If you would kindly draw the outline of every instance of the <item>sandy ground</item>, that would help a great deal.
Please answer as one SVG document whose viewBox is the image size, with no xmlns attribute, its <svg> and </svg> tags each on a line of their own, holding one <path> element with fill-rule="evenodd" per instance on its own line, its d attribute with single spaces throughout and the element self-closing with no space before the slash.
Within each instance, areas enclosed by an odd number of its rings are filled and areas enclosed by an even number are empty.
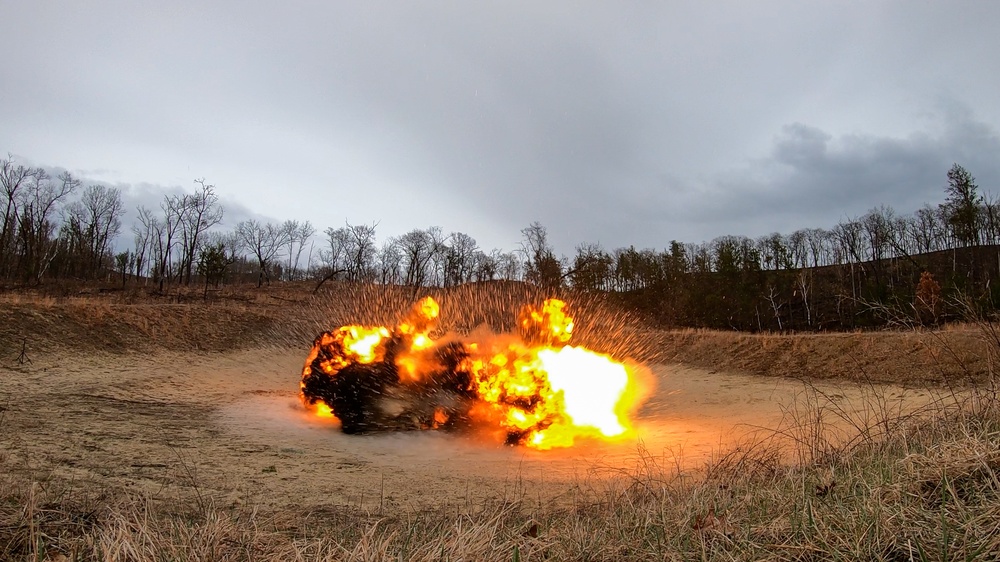
<svg viewBox="0 0 1000 562">
<path fill-rule="evenodd" d="M 42 483 L 55 481 L 94 490 L 126 488 L 166 501 L 209 500 L 223 504 L 244 503 L 314 512 L 346 506 L 363 509 L 460 505 L 500 496 L 545 499 L 571 498 L 601 483 L 602 479 L 650 459 L 665 466 L 693 470 L 764 429 L 790 426 L 808 410 L 809 397 L 821 392 L 827 412 L 869 412 L 873 396 L 893 407 L 910 407 L 931 399 L 931 391 L 817 383 L 810 392 L 802 381 L 714 372 L 676 365 L 651 366 L 658 387 L 638 414 L 636 435 L 620 443 L 584 443 L 569 449 L 542 452 L 478 441 L 470 437 L 429 432 L 348 436 L 302 409 L 295 394 L 306 350 L 258 350 L 227 354 L 108 355 L 54 359 L 34 358 L 34 364 L 0 367 L 0 470 Z"/>
</svg>

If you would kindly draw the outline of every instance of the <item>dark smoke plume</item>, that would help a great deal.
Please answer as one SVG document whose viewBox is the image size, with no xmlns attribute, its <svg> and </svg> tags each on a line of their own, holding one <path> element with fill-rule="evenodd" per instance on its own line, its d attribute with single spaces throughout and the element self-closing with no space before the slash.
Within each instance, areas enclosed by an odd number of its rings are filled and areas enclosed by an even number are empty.
<svg viewBox="0 0 1000 562">
<path fill-rule="evenodd" d="M 407 346 L 406 339 L 397 335 L 388 342 L 383 360 L 367 364 L 352 362 L 339 370 L 335 376 L 323 376 L 323 367 L 338 351 L 335 346 L 322 345 L 325 336 L 333 336 L 329 331 L 317 337 L 314 346 L 320 350 L 309 366 L 312 373 L 319 375 L 304 378 L 302 390 L 306 403 L 313 404 L 321 401 L 330 407 L 341 423 L 341 430 L 349 434 L 367 433 L 378 431 L 416 429 L 458 429 L 467 427 L 469 420 L 468 412 L 474 402 L 470 373 L 459 369 L 459 365 L 468 354 L 463 344 L 455 341 L 434 349 L 433 369 L 417 382 L 402 383 L 395 359 L 398 350 Z"/>
</svg>

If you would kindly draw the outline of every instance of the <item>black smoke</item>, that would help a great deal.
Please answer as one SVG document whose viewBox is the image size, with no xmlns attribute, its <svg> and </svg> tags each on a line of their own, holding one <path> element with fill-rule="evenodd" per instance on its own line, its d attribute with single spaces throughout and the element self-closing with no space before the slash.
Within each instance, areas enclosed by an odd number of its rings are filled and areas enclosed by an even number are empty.
<svg viewBox="0 0 1000 562">
<path fill-rule="evenodd" d="M 469 412 L 475 401 L 471 374 L 459 366 L 469 354 L 461 342 L 453 342 L 438 346 L 433 351 L 433 357 L 424 363 L 431 365 L 418 381 L 403 381 L 395 361 L 398 351 L 409 348 L 406 338 L 396 335 L 386 343 L 384 357 L 381 361 L 366 364 L 351 362 L 330 375 L 323 368 L 333 357 L 343 356 L 338 345 L 323 345 L 324 336 L 333 335 L 325 332 L 317 337 L 313 346 L 319 350 L 309 366 L 310 374 L 303 379 L 302 391 L 306 403 L 313 405 L 321 401 L 330 407 L 340 422 L 343 433 L 356 434 L 386 431 L 429 429 L 456 430 L 467 428 L 471 423 Z"/>
</svg>

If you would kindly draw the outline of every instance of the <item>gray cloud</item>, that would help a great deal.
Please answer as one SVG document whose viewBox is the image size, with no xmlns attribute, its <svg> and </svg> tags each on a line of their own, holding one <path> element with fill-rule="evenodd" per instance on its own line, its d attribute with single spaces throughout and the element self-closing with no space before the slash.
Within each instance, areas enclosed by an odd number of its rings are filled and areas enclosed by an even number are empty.
<svg viewBox="0 0 1000 562">
<path fill-rule="evenodd" d="M 215 183 L 226 201 L 246 206 L 246 213 L 313 221 L 319 227 L 379 221 L 381 238 L 433 224 L 470 233 L 484 246 L 516 247 L 520 228 L 537 219 L 547 225 L 559 252 L 570 253 L 578 242 L 662 247 L 671 239 L 698 241 L 724 234 L 750 234 L 830 224 L 883 203 L 903 212 L 939 197 L 945 172 L 954 160 L 968 166 L 984 188 L 995 187 L 1000 78 L 999 4 L 973 1 L 921 5 L 891 1 L 851 6 L 786 1 L 689 3 L 509 2 L 449 3 L 174 2 L 155 6 L 116 2 L 60 3 L 42 1 L 5 5 L 0 23 L 0 72 L 0 151 L 10 150 L 39 162 L 92 172 L 90 178 L 113 183 L 189 186 L 195 176 Z"/>
<path fill-rule="evenodd" d="M 673 207 L 671 218 L 704 217 L 705 223 L 692 232 L 693 240 L 698 242 L 697 231 L 708 232 L 702 239 L 728 233 L 756 236 L 772 231 L 787 232 L 800 228 L 830 227 L 840 220 L 858 216 L 880 205 L 889 205 L 902 213 L 910 213 L 927 203 L 935 205 L 943 201 L 947 169 L 959 162 L 974 174 L 983 192 L 1000 196 L 1000 163 L 992 156 L 1000 153 L 1000 136 L 995 129 L 975 120 L 966 112 L 950 112 L 934 133 L 924 131 L 901 137 L 862 135 L 835 136 L 818 128 L 798 123 L 788 125 L 775 137 L 769 156 L 751 162 L 744 168 L 723 173 L 697 188 L 678 188 L 680 196 L 673 205 L 662 199 L 652 206 Z"/>
</svg>

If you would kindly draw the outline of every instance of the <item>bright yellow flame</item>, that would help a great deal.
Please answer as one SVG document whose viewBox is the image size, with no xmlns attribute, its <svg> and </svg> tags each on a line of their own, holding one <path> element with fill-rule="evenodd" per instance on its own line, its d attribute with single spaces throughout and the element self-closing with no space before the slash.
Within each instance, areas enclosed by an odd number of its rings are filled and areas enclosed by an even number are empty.
<svg viewBox="0 0 1000 562">
<path fill-rule="evenodd" d="M 432 427 L 435 428 L 441 427 L 443 425 L 448 421 L 449 417 L 446 411 L 440 407 L 436 408 L 433 416 Z"/>
<path fill-rule="evenodd" d="M 437 302 L 432 297 L 428 296 L 419 302 L 418 306 L 422 316 L 429 320 L 434 320 L 439 316 L 440 308 Z"/>
<path fill-rule="evenodd" d="M 627 430 L 617 412 L 618 404 L 625 392 L 630 378 L 625 366 L 603 355 L 578 347 L 568 346 L 558 350 L 544 349 L 539 351 L 538 356 L 553 392 L 562 393 L 563 411 L 567 423 L 575 426 L 595 428 L 604 436 L 612 437 L 620 435 Z"/>
<path fill-rule="evenodd" d="M 539 338 L 541 343 L 556 345 L 564 344 L 571 339 L 574 324 L 572 318 L 565 312 L 566 302 L 555 298 L 545 300 L 540 310 L 529 306 L 522 312 L 520 320 L 521 326 L 528 338 Z"/>
<path fill-rule="evenodd" d="M 346 333 L 344 339 L 344 347 L 346 351 L 354 357 L 357 362 L 364 364 L 369 364 L 373 362 L 377 359 L 377 347 L 381 344 L 383 339 L 388 337 L 389 333 L 387 329 L 383 327 L 372 329 L 367 329 L 357 326 L 351 326 L 346 328 Z"/>
<path fill-rule="evenodd" d="M 510 368 L 495 366 L 509 364 L 501 353 L 488 364 L 495 368 L 474 372 L 477 376 L 477 395 L 503 413 L 501 424 L 511 430 L 524 432 L 523 444 L 538 449 L 572 446 L 578 437 L 615 438 L 626 436 L 630 428 L 628 417 L 637 393 L 629 391 L 632 380 L 628 368 L 607 356 L 583 348 L 566 346 L 558 349 L 549 347 L 532 350 L 506 350 L 523 355 L 510 362 Z"/>
<path fill-rule="evenodd" d="M 400 375 L 400 380 L 404 381 L 415 382 L 421 380 L 423 374 L 420 369 L 421 365 L 420 358 L 412 355 L 401 355 L 396 358 L 396 365 Z"/>
<path fill-rule="evenodd" d="M 422 334 L 426 335 L 434 326 L 439 315 L 440 308 L 437 302 L 431 297 L 426 297 L 415 304 L 407 316 L 405 320 L 398 325 L 397 329 L 399 333 L 407 335 L 414 334 Z"/>
</svg>

